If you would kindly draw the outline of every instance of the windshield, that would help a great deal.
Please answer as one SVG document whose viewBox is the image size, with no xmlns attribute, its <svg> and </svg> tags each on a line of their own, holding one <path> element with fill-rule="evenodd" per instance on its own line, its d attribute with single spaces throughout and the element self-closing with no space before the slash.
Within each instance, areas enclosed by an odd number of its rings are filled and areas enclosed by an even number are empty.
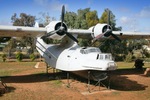
<svg viewBox="0 0 150 100">
<path fill-rule="evenodd" d="M 100 53 L 100 50 L 97 48 L 83 48 L 79 51 L 83 54 L 86 54 L 96 52 Z"/>
</svg>

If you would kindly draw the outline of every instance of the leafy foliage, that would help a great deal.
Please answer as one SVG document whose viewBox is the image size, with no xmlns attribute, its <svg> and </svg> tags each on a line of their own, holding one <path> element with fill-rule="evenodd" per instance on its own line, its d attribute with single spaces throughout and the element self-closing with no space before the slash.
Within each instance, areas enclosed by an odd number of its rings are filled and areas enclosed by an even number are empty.
<svg viewBox="0 0 150 100">
<path fill-rule="evenodd" d="M 17 41 L 13 38 L 11 38 L 9 42 L 8 40 L 8 44 L 4 47 L 6 48 L 3 48 L 4 53 L 5 52 L 8 52 L 8 56 L 11 57 L 12 50 L 13 52 L 14 50 L 15 49 L 17 45 Z"/>
<path fill-rule="evenodd" d="M 12 21 L 14 26 L 24 26 L 33 27 L 35 23 L 35 18 L 36 20 L 35 16 L 29 15 L 24 13 L 20 13 L 20 17 L 17 17 L 17 15 L 15 12 L 14 14 L 11 18 Z M 20 40 L 20 45 L 30 46 L 31 48 L 29 53 L 33 53 L 35 48 L 34 39 L 35 38 L 29 37 L 22 37 Z"/>
<path fill-rule="evenodd" d="M 69 28 L 76 28 L 75 25 L 76 27 L 77 14 L 73 12 L 66 12 L 65 17 L 65 19 L 64 19 Z"/>
<path fill-rule="evenodd" d="M 110 18 L 110 22 L 109 25 L 111 26 L 114 31 L 121 31 L 122 29 L 122 27 L 116 27 L 116 21 L 115 16 L 112 12 L 112 11 L 107 8 L 108 9 L 105 9 L 102 15 L 99 20 L 100 23 L 108 23 L 108 11 L 110 11 L 110 16 L 111 14 Z"/>
<path fill-rule="evenodd" d="M 88 39 L 83 39 L 79 38 L 78 41 L 79 39 L 79 44 L 81 47 L 85 47 L 89 46 L 90 42 Z"/>
<path fill-rule="evenodd" d="M 86 16 L 86 20 L 88 25 L 88 27 L 90 27 L 97 24 L 99 21 L 97 13 L 97 11 L 89 11 L 91 12 L 87 12 Z"/>
<path fill-rule="evenodd" d="M 86 8 L 84 9 L 80 9 L 76 12 L 78 13 L 72 12 L 66 12 L 65 16 L 65 20 L 66 24 L 70 27 L 68 28 L 77 28 L 86 29 L 92 26 L 93 26 L 98 23 L 98 18 L 97 11 L 93 10 L 95 11 L 90 11 L 90 8 Z"/>
<path fill-rule="evenodd" d="M 30 53 L 30 57 L 31 61 L 34 61 L 36 57 L 35 56 L 33 52 L 31 55 Z"/>
<path fill-rule="evenodd" d="M 16 55 L 16 59 L 20 62 L 21 62 L 23 58 L 23 54 L 21 52 L 17 52 Z"/>
<path fill-rule="evenodd" d="M 5 53 L 4 54 L 3 52 L 2 57 L 3 62 L 5 62 L 7 57 Z"/>
<path fill-rule="evenodd" d="M 131 62 L 132 61 L 132 57 L 133 57 L 132 53 L 129 53 L 126 55 L 125 62 Z"/>
<path fill-rule="evenodd" d="M 35 16 L 28 15 L 24 13 L 20 13 L 20 17 L 18 18 L 16 13 L 13 13 L 15 14 L 11 17 L 12 23 L 13 21 L 13 26 L 28 26 L 32 27 L 35 23 Z"/>
<path fill-rule="evenodd" d="M 39 14 L 41 17 L 37 19 L 40 21 L 40 26 L 44 27 L 50 23 L 52 21 L 56 20 L 56 18 L 55 17 L 51 17 L 47 11 L 47 13 L 43 12 L 40 12 Z"/>
</svg>

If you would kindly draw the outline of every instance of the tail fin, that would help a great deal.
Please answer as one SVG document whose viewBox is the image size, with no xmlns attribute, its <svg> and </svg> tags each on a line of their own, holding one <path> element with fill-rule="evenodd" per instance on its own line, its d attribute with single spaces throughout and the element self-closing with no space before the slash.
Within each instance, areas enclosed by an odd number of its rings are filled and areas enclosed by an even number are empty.
<svg viewBox="0 0 150 100">
<path fill-rule="evenodd" d="M 39 27 L 39 23 L 37 22 L 36 21 L 34 27 L 38 28 Z"/>
</svg>

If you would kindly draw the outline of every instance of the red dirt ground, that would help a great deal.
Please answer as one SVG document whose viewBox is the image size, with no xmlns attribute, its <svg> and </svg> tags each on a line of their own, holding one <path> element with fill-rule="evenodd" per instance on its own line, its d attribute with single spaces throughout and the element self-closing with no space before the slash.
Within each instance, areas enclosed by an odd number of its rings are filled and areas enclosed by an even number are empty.
<svg viewBox="0 0 150 100">
<path fill-rule="evenodd" d="M 70 84 L 70 87 L 68 87 L 66 76 L 66 73 L 62 72 L 54 73 L 50 69 L 48 75 L 44 74 L 45 68 L 43 63 L 41 63 L 39 68 L 35 69 L 34 67 L 32 70 L 27 70 L 13 75 L 8 77 L 4 77 L 3 80 L 7 85 L 8 86 L 7 91 L 5 94 L 0 95 L 0 100 L 72 100 L 123 100 L 150 100 L 150 77 L 145 77 L 141 71 L 136 71 L 133 69 L 122 70 L 118 70 L 110 74 L 112 75 L 110 85 L 110 90 L 104 87 L 100 87 L 100 91 L 98 86 L 94 86 L 95 83 L 93 81 L 92 83 L 89 87 L 90 87 L 90 91 L 89 93 L 88 88 L 87 80 L 78 78 L 76 76 L 72 75 L 71 74 L 71 79 L 69 80 Z M 107 79 L 104 83 L 108 86 L 108 81 Z"/>
</svg>

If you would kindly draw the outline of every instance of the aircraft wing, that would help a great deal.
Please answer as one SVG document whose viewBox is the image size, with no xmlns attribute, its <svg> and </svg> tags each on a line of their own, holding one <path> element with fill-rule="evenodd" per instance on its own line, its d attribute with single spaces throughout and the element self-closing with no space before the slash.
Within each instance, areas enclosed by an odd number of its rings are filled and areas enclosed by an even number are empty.
<svg viewBox="0 0 150 100">
<path fill-rule="evenodd" d="M 17 26 L 6 26 L 0 25 L 0 37 L 20 37 L 24 36 L 29 37 L 36 37 L 41 36 L 47 33 L 47 29 L 45 28 L 37 27 L 33 27 Z M 148 39 L 150 38 L 150 33 L 146 32 L 148 33 L 144 32 L 129 32 L 117 31 L 113 31 L 113 34 L 117 35 L 120 39 L 139 39 L 143 38 Z M 79 37 L 84 38 L 92 38 L 92 35 L 95 33 L 90 29 L 68 29 L 68 33 L 73 34 L 77 34 Z"/>
<path fill-rule="evenodd" d="M 92 33 L 92 31 L 91 30 L 83 29 L 69 29 L 68 32 L 74 34 L 80 34 L 87 35 Z"/>
<path fill-rule="evenodd" d="M 150 32 L 131 32 L 117 31 L 113 31 L 113 34 L 117 35 L 120 39 L 142 39 L 142 38 L 146 39 L 150 39 Z"/>
<path fill-rule="evenodd" d="M 92 30 L 87 29 L 89 30 L 85 29 L 68 29 L 68 33 L 73 34 L 77 34 L 79 38 L 90 39 L 92 39 L 92 34 L 93 34 Z"/>
<path fill-rule="evenodd" d="M 142 39 L 142 38 L 146 39 L 150 39 L 150 32 L 134 32 L 120 31 L 113 31 L 112 33 L 119 37 L 121 39 Z M 74 34 L 78 34 L 79 37 L 84 38 L 92 38 L 92 35 L 95 33 L 91 31 L 93 30 L 88 29 L 90 30 L 78 29 L 71 29 L 69 30 L 68 31 L 68 32 Z M 100 31 L 99 33 L 101 33 Z"/>
<path fill-rule="evenodd" d="M 31 37 L 35 37 L 45 34 L 47 30 L 46 29 L 46 28 L 31 27 L 19 26 L 1 26 L 0 24 L 0 37 L 20 37 L 24 36 Z"/>
</svg>

